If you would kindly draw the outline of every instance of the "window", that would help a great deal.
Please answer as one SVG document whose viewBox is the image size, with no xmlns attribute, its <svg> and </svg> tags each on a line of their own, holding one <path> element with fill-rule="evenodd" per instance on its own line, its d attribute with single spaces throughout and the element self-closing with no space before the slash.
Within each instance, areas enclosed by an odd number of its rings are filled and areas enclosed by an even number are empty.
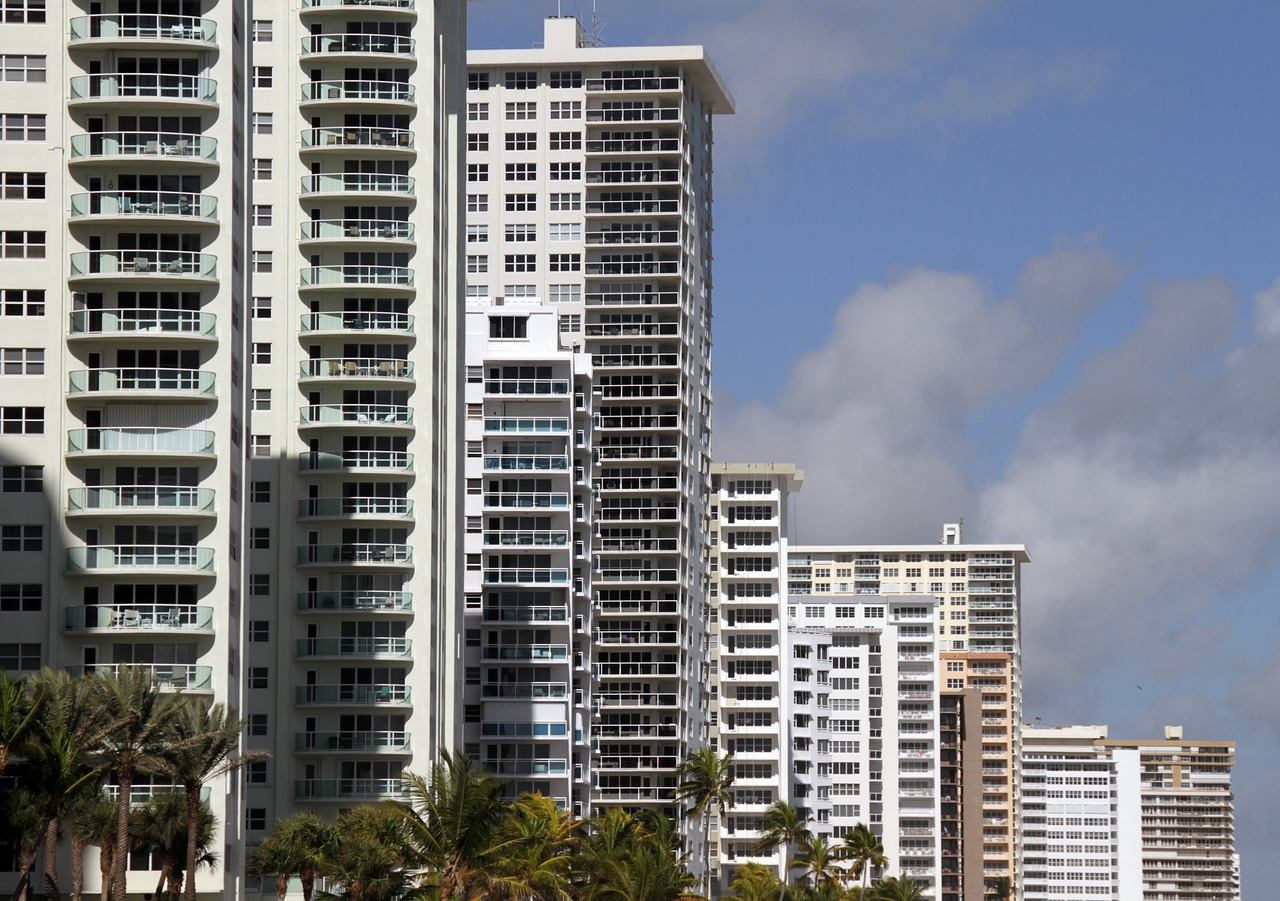
<svg viewBox="0 0 1280 901">
<path fill-rule="evenodd" d="M 536 286 L 528 284 L 505 285 L 503 295 L 505 299 L 536 298 L 537 296 Z"/>
<path fill-rule="evenodd" d="M 265 831 L 267 826 L 267 813 L 265 808 L 253 807 L 245 808 L 245 827 L 246 831 Z"/>
<path fill-rule="evenodd" d="M 265 667 L 251 667 L 248 671 L 248 687 L 251 689 L 267 689 L 269 686 L 269 668 Z"/>
<path fill-rule="evenodd" d="M 549 180 L 581 180 L 581 163 L 553 163 L 549 164 Z"/>
<path fill-rule="evenodd" d="M 488 225 L 469 224 L 465 227 L 467 228 L 466 237 L 467 243 L 488 243 Z"/>
<path fill-rule="evenodd" d="M 9 142 L 40 141 L 46 140 L 47 128 L 47 114 L 0 114 L 0 140 Z"/>
<path fill-rule="evenodd" d="M 575 303 L 581 301 L 581 285 L 575 284 L 554 284 L 548 286 L 548 297 L 551 303 Z"/>
<path fill-rule="evenodd" d="M 505 135 L 505 150 L 510 152 L 529 151 L 533 151 L 537 149 L 537 137 L 536 133 L 530 132 L 512 132 Z"/>
<path fill-rule="evenodd" d="M 252 178 L 256 180 L 266 181 L 272 179 L 272 160 L 268 158 L 254 158 L 252 161 Z"/>
<path fill-rule="evenodd" d="M 519 339 L 527 337 L 527 317 L 494 316 L 489 319 L 491 338 L 508 339 Z"/>
<path fill-rule="evenodd" d="M 551 254 L 549 258 L 549 271 L 554 272 L 576 272 L 581 271 L 581 254 L 573 253 L 566 253 L 564 254 Z"/>
<path fill-rule="evenodd" d="M 251 302 L 251 314 L 253 319 L 265 319 L 271 317 L 272 309 L 272 298 L 268 296 L 253 296 Z"/>
<path fill-rule="evenodd" d="M 505 208 L 507 212 L 529 212 L 536 211 L 537 207 L 537 195 L 533 193 L 509 193 L 505 195 Z"/>
<path fill-rule="evenodd" d="M 505 240 L 511 242 L 532 242 L 536 241 L 536 226 L 532 224 L 507 224 L 505 231 Z"/>
<path fill-rule="evenodd" d="M 36 524 L 27 525 L 8 525 L 0 526 L 0 551 L 9 552 L 38 552 L 42 550 L 43 544 L 43 526 Z"/>
<path fill-rule="evenodd" d="M 489 104 L 486 102 L 471 102 L 467 104 L 467 119 L 470 121 L 489 121 Z"/>
<path fill-rule="evenodd" d="M 272 206 L 268 204 L 255 204 L 252 208 L 252 224 L 256 227 L 271 227 L 273 218 Z"/>
<path fill-rule="evenodd" d="M 3 0 L 4 22 L 18 24 L 38 24 L 46 22 L 46 0 Z"/>
<path fill-rule="evenodd" d="M 583 85 L 583 73 L 579 70 L 558 70 L 549 73 L 549 88 L 581 88 Z"/>
<path fill-rule="evenodd" d="M 250 501 L 254 503 L 270 503 L 272 494 L 271 489 L 271 483 L 268 481 L 254 481 L 250 483 Z"/>
<path fill-rule="evenodd" d="M 260 342 L 251 345 L 251 362 L 255 364 L 270 364 L 272 356 L 272 345 L 268 342 Z"/>
<path fill-rule="evenodd" d="M 490 75 L 486 72 L 471 72 L 468 76 L 468 90 L 488 90 L 490 87 Z"/>
<path fill-rule="evenodd" d="M 516 254 L 512 255 L 506 255 L 504 259 L 504 268 L 506 272 L 535 272 L 537 268 L 536 263 L 536 255 L 532 254 Z"/>
<path fill-rule="evenodd" d="M 271 536 L 270 528 L 266 527 L 252 527 L 250 531 L 249 545 L 251 549 L 259 549 L 263 550 L 270 549 L 271 543 Z"/>
<path fill-rule="evenodd" d="M 254 112 L 251 117 L 252 133 L 260 135 L 268 135 L 273 133 L 273 126 L 274 122 L 273 113 L 267 112 Z"/>
<path fill-rule="evenodd" d="M 486 284 L 470 284 L 466 286 L 465 295 L 468 298 L 489 298 L 489 286 Z"/>
<path fill-rule="evenodd" d="M 531 181 L 536 179 L 537 163 L 507 163 L 505 166 L 505 178 L 510 181 Z"/>
<path fill-rule="evenodd" d="M 534 102 L 509 102 L 505 104 L 505 120 L 518 121 L 535 120 L 537 113 L 537 104 Z"/>
<path fill-rule="evenodd" d="M 44 467 L 40 465 L 7 465 L 0 468 L 0 492 L 7 493 L 40 493 L 43 489 L 43 473 Z"/>
<path fill-rule="evenodd" d="M 268 782 L 268 760 L 255 760 L 248 763 L 245 772 L 245 779 L 247 784 L 256 785 L 266 785 Z"/>
<path fill-rule="evenodd" d="M 273 85 L 273 68 L 269 66 L 254 66 L 252 72 L 252 83 L 254 88 L 271 88 Z"/>
<path fill-rule="evenodd" d="M 46 195 L 46 174 L 42 172 L 2 172 L 0 176 L 0 199 L 9 200 L 25 200 L 44 199 Z"/>
<path fill-rule="evenodd" d="M 485 152 L 490 149 L 488 133 L 481 133 L 469 132 L 467 138 L 467 150 L 470 152 Z"/>
<path fill-rule="evenodd" d="M 42 586 L 38 584 L 0 584 L 0 612 L 34 612 L 42 609 Z"/>
<path fill-rule="evenodd" d="M 577 211 L 581 210 L 581 194 L 577 192 L 566 192 L 564 193 L 551 193 L 549 196 L 549 209 L 552 211 Z"/>
<path fill-rule="evenodd" d="M 273 20 L 253 20 L 251 24 L 251 33 L 252 41 L 263 43 L 271 42 L 273 39 Z"/>
<path fill-rule="evenodd" d="M 269 722 L 267 714 L 250 714 L 247 719 L 247 731 L 250 736 L 267 736 L 269 733 Z"/>
<path fill-rule="evenodd" d="M 271 435 L 259 434 L 250 435 L 250 452 L 252 457 L 269 457 L 271 452 Z"/>
<path fill-rule="evenodd" d="M 43 348 L 0 348 L 0 375 L 44 375 L 45 352 Z"/>
<path fill-rule="evenodd" d="M 273 252 L 264 250 L 256 250 L 252 252 L 252 264 L 253 272 L 258 273 L 268 273 L 272 272 L 273 266 Z"/>
<path fill-rule="evenodd" d="M 0 408 L 0 434 L 26 434 L 31 435 L 44 433 L 44 407 L 5 406 Z"/>
<path fill-rule="evenodd" d="M 536 71 L 515 71 L 505 73 L 504 83 L 504 87 L 509 90 L 522 90 L 535 89 L 538 83 Z"/>
<path fill-rule="evenodd" d="M 0 293 L 0 316 L 9 317 L 30 317 L 45 316 L 45 291 L 41 289 L 3 289 Z"/>
<path fill-rule="evenodd" d="M 467 181 L 473 183 L 487 182 L 489 179 L 489 168 L 488 164 L 476 163 L 469 163 L 467 166 Z"/>
<path fill-rule="evenodd" d="M 581 314 L 562 314 L 559 318 L 559 332 L 563 334 L 568 333 L 576 333 L 581 331 Z"/>
<path fill-rule="evenodd" d="M 35 231 L 7 230 L 0 233 L 0 255 L 7 259 L 44 259 L 46 252 L 46 233 L 42 231 Z"/>
<path fill-rule="evenodd" d="M 470 274 L 487 273 L 489 270 L 489 257 L 481 255 L 467 255 L 466 260 L 466 271 Z"/>
<path fill-rule="evenodd" d="M 271 577 L 269 573 L 256 573 L 249 576 L 249 596 L 254 597 L 269 597 L 271 592 Z"/>
<path fill-rule="evenodd" d="M 41 646 L 37 643 L 0 643 L 0 670 L 31 672 L 41 670 Z"/>
<path fill-rule="evenodd" d="M 270 623 L 266 620 L 251 620 L 248 624 L 248 641 L 252 643 L 266 643 L 270 641 Z"/>
<path fill-rule="evenodd" d="M 10 55 L 0 55 L 0 78 L 6 83 L 42 83 L 46 82 L 47 60 L 45 56 Z"/>
<path fill-rule="evenodd" d="M 582 137 L 580 132 L 565 132 L 551 132 L 549 138 L 549 146 L 550 150 L 581 150 L 582 146 Z"/>
<path fill-rule="evenodd" d="M 581 240 L 581 223 L 554 223 L 549 226 L 548 240 L 553 242 L 566 241 L 577 241 Z"/>
<path fill-rule="evenodd" d="M 582 101 L 553 101 L 550 105 L 550 119 L 555 120 L 582 119 Z"/>
<path fill-rule="evenodd" d="M 487 212 L 489 207 L 488 195 L 484 194 L 467 194 L 467 212 L 472 213 L 480 213 Z"/>
</svg>

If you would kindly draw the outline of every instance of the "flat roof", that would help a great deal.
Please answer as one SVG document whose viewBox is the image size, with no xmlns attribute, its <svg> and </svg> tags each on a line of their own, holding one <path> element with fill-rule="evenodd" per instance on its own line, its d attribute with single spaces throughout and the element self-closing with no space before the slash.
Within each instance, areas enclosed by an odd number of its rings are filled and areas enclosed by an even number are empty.
<svg viewBox="0 0 1280 901">
<path fill-rule="evenodd" d="M 842 545 L 791 545 L 788 550 L 788 556 L 804 554 L 869 553 L 909 553 L 1000 552 L 1011 554 L 1017 558 L 1018 562 L 1029 562 L 1030 558 L 1025 544 L 944 544 L 935 542 L 928 544 Z"/>
</svg>

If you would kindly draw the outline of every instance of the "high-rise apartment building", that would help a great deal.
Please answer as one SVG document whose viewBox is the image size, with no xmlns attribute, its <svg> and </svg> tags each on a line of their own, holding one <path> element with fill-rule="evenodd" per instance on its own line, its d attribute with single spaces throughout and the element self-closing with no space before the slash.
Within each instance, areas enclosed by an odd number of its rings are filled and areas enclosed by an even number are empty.
<svg viewBox="0 0 1280 901">
<path fill-rule="evenodd" d="M 597 804 L 676 811 L 668 798 L 680 760 L 705 741 L 706 647 L 705 499 L 710 471 L 711 156 L 713 116 L 732 112 L 732 101 L 701 47 L 616 48 L 589 46 L 576 19 L 551 17 L 538 49 L 471 52 L 468 60 L 466 198 L 467 298 L 508 306 L 534 298 L 556 305 L 562 346 L 590 355 L 592 374 L 594 534 L 590 546 L 594 642 L 583 650 L 594 670 L 594 800 Z"/>
<path fill-rule="evenodd" d="M 149 667 L 162 687 L 236 704 L 248 719 L 247 745 L 272 747 L 273 759 L 210 788 L 219 834 L 219 866 L 197 874 L 200 893 L 236 892 L 244 844 L 261 839 L 276 819 L 303 807 L 324 811 L 396 793 L 399 771 L 426 763 L 454 741 L 460 596 L 461 476 L 461 199 L 464 2 L 303 0 L 298 4 L 250 4 L 241 0 L 6 0 L 1 15 L 0 151 L 4 152 L 0 268 L 0 608 L 6 625 L 0 667 L 26 673 L 45 665 L 81 671 L 135 664 Z M 96 891 L 97 868 L 89 864 L 86 891 Z"/>
</svg>

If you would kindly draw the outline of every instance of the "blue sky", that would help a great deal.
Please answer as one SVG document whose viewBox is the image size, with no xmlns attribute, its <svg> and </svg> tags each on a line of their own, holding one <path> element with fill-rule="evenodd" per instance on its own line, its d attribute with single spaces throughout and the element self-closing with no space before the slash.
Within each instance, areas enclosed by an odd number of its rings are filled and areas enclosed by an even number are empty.
<svg viewBox="0 0 1280 901">
<path fill-rule="evenodd" d="M 1274 118 L 1280 12 L 1271 4 L 1048 3 L 942 0 L 600 0 L 603 35 L 612 46 L 704 43 L 736 96 L 738 113 L 716 123 L 715 442 L 718 459 L 798 462 L 808 475 L 799 503 L 801 542 L 933 541 L 942 522 L 964 517 L 968 541 L 1026 542 L 1034 560 L 1024 573 L 1025 712 L 1049 722 L 1109 723 L 1114 737 L 1155 736 L 1164 723 L 1183 723 L 1189 736 L 1238 740 L 1237 823 L 1246 897 L 1261 897 L 1280 880 L 1280 751 L 1280 612 L 1273 600 L 1280 585 L 1280 271 L 1274 218 L 1280 196 L 1280 133 Z M 481 0 L 468 5 L 472 48 L 531 47 L 556 0 Z"/>
</svg>

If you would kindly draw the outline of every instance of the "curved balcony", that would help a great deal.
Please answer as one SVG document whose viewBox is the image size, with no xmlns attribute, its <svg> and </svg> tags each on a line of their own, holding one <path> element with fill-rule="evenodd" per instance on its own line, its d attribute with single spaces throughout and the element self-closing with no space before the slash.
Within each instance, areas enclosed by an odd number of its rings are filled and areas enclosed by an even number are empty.
<svg viewBox="0 0 1280 901">
<path fill-rule="evenodd" d="M 300 43 L 302 57 L 341 57 L 388 56 L 414 60 L 416 43 L 409 37 L 385 34 L 337 33 L 313 34 L 303 38 Z"/>
<path fill-rule="evenodd" d="M 301 148 L 303 152 L 312 151 L 339 150 L 348 155 L 353 149 L 376 152 L 415 153 L 415 143 L 413 131 L 406 129 L 371 127 L 327 127 L 306 129 L 301 134 Z"/>
<path fill-rule="evenodd" d="M 300 331 L 305 334 L 326 333 L 342 334 L 371 332 L 375 333 L 400 336 L 414 336 L 414 317 L 408 314 L 398 313 L 363 312 L 316 312 L 300 316 Z"/>
<path fill-rule="evenodd" d="M 208 108 L 217 106 L 217 83 L 214 79 L 191 75 L 140 73 L 104 73 L 71 78 L 68 105 L 73 107 L 118 105 L 128 108 L 136 108 L 139 103 L 155 107 L 196 108 Z"/>
<path fill-rule="evenodd" d="M 375 753 L 408 753 L 410 749 L 410 740 L 408 732 L 398 731 L 346 731 L 342 732 L 307 732 L 295 733 L 295 751 L 320 753 L 333 751 Z"/>
<path fill-rule="evenodd" d="M 398 451 L 357 450 L 340 453 L 312 452 L 302 454 L 299 458 L 299 471 L 304 472 L 332 472 L 337 474 L 360 473 L 394 475 L 413 472 L 414 459 L 412 454 Z"/>
<path fill-rule="evenodd" d="M 123 157 L 132 162 L 155 162 L 167 164 L 179 163 L 217 165 L 217 139 L 193 133 L 152 131 L 134 131 L 130 132 L 99 132 L 71 136 L 70 164 L 100 162 L 115 164 Z"/>
<path fill-rule="evenodd" d="M 333 173 L 302 176 L 300 184 L 300 193 L 304 196 L 328 195 L 332 196 L 373 194 L 412 198 L 415 192 L 415 179 L 409 176 L 385 173 Z"/>
<path fill-rule="evenodd" d="M 303 268 L 300 273 L 300 290 L 344 290 L 353 286 L 375 286 L 382 290 L 393 291 L 401 294 L 414 292 L 414 270 L 407 267 L 368 265 L 336 265 Z"/>
<path fill-rule="evenodd" d="M 413 224 L 405 221 L 388 219 L 331 219 L 303 221 L 300 227 L 300 238 L 302 242 L 311 244 L 328 243 L 350 244 L 356 242 L 373 242 L 381 245 L 389 243 L 413 245 L 415 230 Z"/>
<path fill-rule="evenodd" d="M 356 380 L 364 379 L 383 380 L 387 379 L 412 381 L 414 376 L 413 363 L 405 360 L 393 358 L 347 358 L 319 358 L 309 359 L 300 363 L 299 378 L 303 380 L 321 379 Z"/>
<path fill-rule="evenodd" d="M 299 705 L 404 705 L 410 702 L 411 694 L 409 686 L 401 684 L 322 684 L 316 685 L 295 686 L 295 703 Z"/>
<path fill-rule="evenodd" d="M 148 282 L 167 281 L 196 282 L 217 284 L 217 259 L 215 255 L 189 251 L 140 250 L 103 250 L 72 253 L 70 261 L 70 279 L 79 282 L 102 281 L 132 281 L 145 278 Z"/>
<path fill-rule="evenodd" d="M 296 653 L 299 658 L 321 657 L 366 658 L 389 657 L 406 657 L 411 655 L 412 641 L 404 638 L 382 637 L 341 637 L 339 638 L 305 638 L 296 640 Z"/>
<path fill-rule="evenodd" d="M 554 471 L 567 472 L 569 468 L 569 461 L 566 455 L 522 455 L 500 454 L 498 455 L 486 455 L 483 459 L 483 469 L 487 471 Z"/>
<path fill-rule="evenodd" d="M 180 220 L 185 224 L 217 224 L 217 198 L 211 195 L 183 192 L 100 191 L 71 195 L 71 221 L 83 220 L 135 219 L 139 217 Z"/>
<path fill-rule="evenodd" d="M 298 518 L 305 519 L 383 518 L 408 519 L 413 517 L 413 501 L 405 498 L 389 497 L 324 497 L 322 498 L 306 498 L 298 501 Z"/>
<path fill-rule="evenodd" d="M 70 21 L 69 47 L 86 45 L 127 49 L 167 49 L 178 51 L 197 49 L 206 50 L 217 46 L 215 20 L 197 17 L 160 14 L 96 15 L 73 17 Z"/>
<path fill-rule="evenodd" d="M 125 333 L 131 338 L 157 339 L 216 340 L 216 315 L 197 311 L 166 309 L 115 309 L 111 310 L 77 310 L 70 314 L 68 339 L 111 338 Z"/>
<path fill-rule="evenodd" d="M 333 405 L 310 405 L 300 408 L 300 426 L 306 428 L 333 426 L 339 427 L 374 426 L 381 428 L 411 428 L 413 424 L 413 409 L 405 405 L 373 404 L 337 404 Z"/>
<path fill-rule="evenodd" d="M 101 574 L 131 574 L 144 573 L 213 576 L 214 550 L 208 547 L 180 545 L 99 545 L 67 548 L 67 568 L 70 573 Z"/>
<path fill-rule="evenodd" d="M 163 691 L 207 692 L 212 690 L 212 670 L 211 666 L 159 663 L 115 663 L 84 666 L 69 666 L 65 668 L 72 676 L 80 676 L 87 673 L 110 674 L 118 674 L 121 668 L 130 668 L 148 671 L 158 688 Z"/>
<path fill-rule="evenodd" d="M 116 395 L 156 402 L 161 401 L 216 400 L 215 373 L 201 370 L 172 369 L 124 368 L 80 370 L 70 372 L 68 394 L 72 397 Z"/>
<path fill-rule="evenodd" d="M 301 14 L 331 12 L 343 12 L 354 9 L 362 13 L 377 13 L 381 12 L 412 15 L 416 15 L 416 0 L 301 0 Z"/>
<path fill-rule="evenodd" d="M 68 631 L 111 632 L 170 632 L 214 634 L 213 607 L 186 605 L 135 605 L 124 607 L 94 605 L 66 607 L 64 628 Z"/>
<path fill-rule="evenodd" d="M 99 428 L 73 429 L 68 432 L 67 454 L 84 454 L 129 456 L 142 454 L 158 456 L 181 457 L 192 455 L 211 457 L 215 455 L 215 433 L 209 430 L 153 427 L 101 427 Z"/>
<path fill-rule="evenodd" d="M 364 591 L 345 591 L 305 592 L 297 594 L 297 611 L 302 612 L 362 612 L 407 613 L 412 610 L 412 596 L 410 592 L 394 591 L 368 590 Z"/>
<path fill-rule="evenodd" d="M 213 489 L 179 486 L 126 485 L 122 486 L 99 486 L 72 488 L 68 490 L 67 516 L 102 514 L 114 516 L 133 514 L 180 516 L 207 516 L 215 514 L 215 493 Z"/>
<path fill-rule="evenodd" d="M 302 566 L 315 565 L 329 566 L 334 565 L 356 565 L 378 567 L 413 568 L 413 548 L 408 545 L 383 543 L 352 543 L 348 544 L 325 544 L 297 546 L 297 563 Z"/>
<path fill-rule="evenodd" d="M 305 106 L 332 104 L 370 106 L 412 107 L 416 105 L 416 96 L 414 87 L 406 82 L 365 80 L 324 80 L 304 83 L 301 87 L 301 104 Z"/>
</svg>

